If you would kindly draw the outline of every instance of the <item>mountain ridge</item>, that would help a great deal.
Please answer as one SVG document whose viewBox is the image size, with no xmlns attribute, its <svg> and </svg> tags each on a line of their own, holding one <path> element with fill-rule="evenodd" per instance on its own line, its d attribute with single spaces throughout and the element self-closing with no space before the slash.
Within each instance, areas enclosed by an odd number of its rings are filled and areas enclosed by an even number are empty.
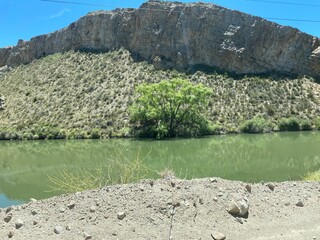
<svg viewBox="0 0 320 240">
<path fill-rule="evenodd" d="M 51 54 L 73 50 L 98 51 L 111 51 L 123 48 L 129 50 L 133 58 L 151 63 L 158 69 L 175 69 L 184 71 L 190 69 L 216 69 L 237 74 L 267 74 L 273 72 L 289 75 L 308 75 L 320 80 L 320 39 L 290 27 L 282 26 L 264 19 L 211 4 L 149 1 L 143 4 L 137 9 L 118 9 L 110 11 L 91 12 L 65 28 L 48 34 L 37 36 L 28 41 L 19 40 L 17 46 L 0 49 L 0 66 L 15 66 L 32 62 L 34 60 Z"/>
</svg>

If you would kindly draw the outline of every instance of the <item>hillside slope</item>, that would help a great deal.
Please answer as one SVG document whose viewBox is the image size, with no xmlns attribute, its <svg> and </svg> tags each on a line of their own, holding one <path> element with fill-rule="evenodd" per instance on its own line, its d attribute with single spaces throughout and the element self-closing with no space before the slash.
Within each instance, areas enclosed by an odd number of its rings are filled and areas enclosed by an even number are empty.
<svg viewBox="0 0 320 240">
<path fill-rule="evenodd" d="M 127 50 L 121 49 L 117 51 L 98 54 L 71 51 L 63 54 L 59 53 L 37 60 L 27 65 L 22 65 L 0 75 L 0 94 L 5 100 L 4 108 L 0 112 L 0 118 L 1 138 L 57 138 L 66 136 L 70 138 L 123 136 L 128 134 L 129 119 L 128 108 L 133 99 L 135 86 L 143 82 L 156 82 L 177 77 L 185 78 L 196 83 L 200 82 L 213 89 L 213 93 L 208 110 L 208 116 L 213 122 L 224 126 L 228 132 L 236 131 L 243 121 L 259 115 L 269 119 L 273 122 L 280 118 L 294 115 L 302 119 L 314 119 L 319 116 L 320 86 L 309 78 L 290 79 L 247 77 L 236 80 L 226 75 L 208 74 L 201 72 L 190 74 L 179 73 L 175 71 L 168 71 L 155 70 L 153 66 L 144 62 L 135 62 Z"/>
</svg>

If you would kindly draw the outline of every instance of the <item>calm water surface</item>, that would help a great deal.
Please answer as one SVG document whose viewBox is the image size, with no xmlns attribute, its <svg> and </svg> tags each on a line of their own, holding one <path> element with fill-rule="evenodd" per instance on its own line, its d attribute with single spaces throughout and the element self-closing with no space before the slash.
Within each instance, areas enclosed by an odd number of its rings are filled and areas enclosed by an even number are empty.
<svg viewBox="0 0 320 240">
<path fill-rule="evenodd" d="M 109 159 L 113 158 L 116 152 L 122 152 L 125 156 L 135 158 L 140 151 L 140 156 L 146 156 L 145 163 L 149 168 L 158 171 L 168 168 L 172 169 L 183 177 L 194 178 L 217 176 L 227 179 L 249 181 L 249 182 L 298 180 L 308 172 L 320 169 L 320 132 L 293 132 L 289 133 L 282 133 L 258 135 L 236 135 L 218 136 L 196 139 L 182 139 L 158 141 L 144 141 L 128 139 L 96 140 L 84 140 L 66 141 L 62 140 L 52 141 L 6 141 L 0 142 L 0 208 L 15 204 L 20 204 L 32 198 L 40 199 L 50 197 L 56 193 L 48 192 L 50 184 L 48 176 L 60 176 L 60 171 L 67 170 L 74 173 L 80 169 L 93 170 L 102 165 L 108 164 Z M 157 174 L 151 172 L 149 177 L 156 178 Z"/>
</svg>

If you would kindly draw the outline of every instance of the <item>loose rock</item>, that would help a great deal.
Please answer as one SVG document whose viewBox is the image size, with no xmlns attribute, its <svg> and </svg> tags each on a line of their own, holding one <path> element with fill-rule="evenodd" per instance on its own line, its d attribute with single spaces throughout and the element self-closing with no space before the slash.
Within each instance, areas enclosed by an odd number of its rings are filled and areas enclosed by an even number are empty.
<svg viewBox="0 0 320 240">
<path fill-rule="evenodd" d="M 16 220 L 15 225 L 16 229 L 17 229 L 21 228 L 24 224 L 24 223 L 21 219 L 17 219 L 17 222 Z"/>
<path fill-rule="evenodd" d="M 211 237 L 215 240 L 222 240 L 226 239 L 226 236 L 223 234 L 219 232 L 213 232 L 211 235 Z"/>
<path fill-rule="evenodd" d="M 239 198 L 239 199 L 230 203 L 227 209 L 228 213 L 229 213 L 234 216 L 239 217 L 247 217 L 248 215 L 249 205 L 245 199 L 241 198 Z"/>
<path fill-rule="evenodd" d="M 37 215 L 38 214 L 37 210 L 32 210 L 31 213 L 33 215 Z"/>
<path fill-rule="evenodd" d="M 216 183 L 217 183 L 217 179 L 213 178 L 208 179 L 211 181 L 209 182 Z"/>
<path fill-rule="evenodd" d="M 12 238 L 14 234 L 13 231 L 10 231 L 8 234 L 8 238 Z"/>
<path fill-rule="evenodd" d="M 63 231 L 63 227 L 61 226 L 55 226 L 54 231 L 54 233 L 59 234 L 61 234 Z"/>
<path fill-rule="evenodd" d="M 4 220 L 7 224 L 12 218 L 12 213 L 9 213 L 4 217 Z"/>
<path fill-rule="evenodd" d="M 126 217 L 126 213 L 124 212 L 120 212 L 117 214 L 117 218 L 120 220 L 122 220 Z"/>
<path fill-rule="evenodd" d="M 91 214 L 92 213 L 96 211 L 96 207 L 95 206 L 91 206 L 90 209 Z"/>
<path fill-rule="evenodd" d="M 304 205 L 302 201 L 298 201 L 296 204 L 296 206 L 301 207 L 305 206 Z"/>
<path fill-rule="evenodd" d="M 275 184 L 271 183 L 268 183 L 266 186 L 272 191 L 274 191 L 275 188 Z"/>
<path fill-rule="evenodd" d="M 87 240 L 92 239 L 92 235 L 85 232 L 84 231 L 84 236 L 85 240 Z"/>
<path fill-rule="evenodd" d="M 75 207 L 75 203 L 76 202 L 72 201 L 66 206 L 70 209 L 73 209 Z"/>
<path fill-rule="evenodd" d="M 7 208 L 5 212 L 6 212 L 6 214 L 13 210 L 13 207 L 11 206 Z"/>
<path fill-rule="evenodd" d="M 250 185 L 248 183 L 245 187 L 246 191 L 250 193 L 252 192 L 252 189 Z"/>
</svg>

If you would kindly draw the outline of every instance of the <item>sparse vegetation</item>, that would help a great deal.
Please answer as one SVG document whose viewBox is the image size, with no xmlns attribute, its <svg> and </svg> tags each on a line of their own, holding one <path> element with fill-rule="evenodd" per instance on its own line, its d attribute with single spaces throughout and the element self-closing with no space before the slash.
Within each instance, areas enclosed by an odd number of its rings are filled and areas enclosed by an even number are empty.
<svg viewBox="0 0 320 240">
<path fill-rule="evenodd" d="M 320 170 L 313 172 L 307 174 L 303 179 L 303 180 L 308 181 L 320 181 Z"/>
<path fill-rule="evenodd" d="M 98 138 L 121 137 L 129 135 L 129 114 L 128 107 L 132 104 L 135 87 L 143 83 L 156 83 L 174 78 L 183 78 L 195 84 L 200 83 L 212 90 L 207 109 L 207 116 L 214 126 L 221 126 L 221 132 L 239 132 L 241 124 L 248 119 L 252 119 L 259 116 L 274 124 L 279 124 L 281 119 L 293 116 L 297 119 L 309 120 L 316 129 L 320 129 L 320 121 L 316 120 L 320 115 L 319 100 L 320 85 L 308 78 L 288 79 L 253 77 L 245 77 L 236 80 L 227 75 L 209 74 L 198 72 L 191 74 L 180 73 L 173 70 L 163 71 L 155 70 L 153 66 L 143 62 L 134 62 L 128 51 L 122 49 L 117 51 L 98 54 L 78 52 L 71 52 L 54 54 L 35 61 L 27 65 L 22 65 L 0 76 L 1 88 L 1 95 L 5 100 L 4 108 L 0 112 L 0 139 L 40 139 L 63 138 Z M 209 129 L 203 129 L 210 133 Z"/>
<path fill-rule="evenodd" d="M 146 158 L 150 152 L 144 156 L 140 156 L 140 151 L 132 159 L 125 156 L 122 151 L 115 151 L 111 158 L 107 159 L 107 163 L 103 166 L 99 166 L 92 171 L 84 170 L 77 170 L 76 172 L 72 172 L 65 170 L 60 172 L 60 176 L 55 177 L 51 176 L 48 176 L 51 182 L 50 191 L 53 191 L 66 193 L 82 191 L 90 189 L 99 188 L 107 185 L 116 184 L 122 184 L 136 182 L 139 180 L 144 179 L 152 170 L 147 167 L 145 163 Z"/>
<path fill-rule="evenodd" d="M 91 189 L 99 188 L 106 185 L 106 180 L 103 175 L 102 167 L 98 167 L 95 172 L 90 172 L 86 170 L 78 170 L 77 172 L 73 173 L 67 170 L 61 171 L 59 177 L 55 177 L 49 176 L 48 177 L 51 182 L 50 191 L 66 193 L 77 192 L 83 191 Z"/>
</svg>

